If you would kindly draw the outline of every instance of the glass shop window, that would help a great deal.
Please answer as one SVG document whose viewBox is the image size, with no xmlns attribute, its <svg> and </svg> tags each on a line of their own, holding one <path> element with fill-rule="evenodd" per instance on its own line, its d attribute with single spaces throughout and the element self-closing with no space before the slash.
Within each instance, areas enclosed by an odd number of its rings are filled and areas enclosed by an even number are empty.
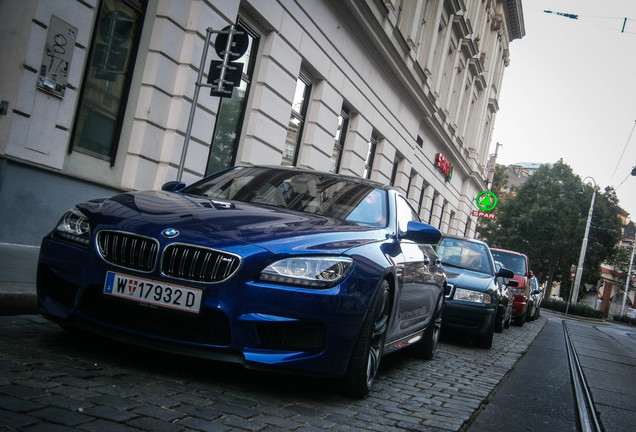
<svg viewBox="0 0 636 432">
<path fill-rule="evenodd" d="M 109 161 L 114 165 L 122 123 L 140 37 L 146 4 L 146 0 L 105 0 L 100 2 L 95 30 L 92 38 L 87 65 L 79 99 L 79 104 L 74 124 L 69 152 L 75 150 Z"/>
</svg>

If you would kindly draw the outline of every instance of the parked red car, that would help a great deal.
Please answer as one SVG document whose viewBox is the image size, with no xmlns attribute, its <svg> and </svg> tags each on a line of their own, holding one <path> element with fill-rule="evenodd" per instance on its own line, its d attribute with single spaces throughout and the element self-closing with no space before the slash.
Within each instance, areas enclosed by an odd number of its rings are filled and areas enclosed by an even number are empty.
<svg viewBox="0 0 636 432">
<path fill-rule="evenodd" d="M 530 280 L 533 276 L 533 272 L 529 270 L 529 261 L 527 255 L 514 251 L 491 248 L 491 252 L 495 260 L 501 262 L 505 268 L 511 269 L 514 273 L 514 280 L 518 281 L 518 286 L 513 289 L 514 298 L 512 315 L 516 325 L 521 326 L 525 323 L 528 313 L 528 304 L 530 296 Z"/>
</svg>

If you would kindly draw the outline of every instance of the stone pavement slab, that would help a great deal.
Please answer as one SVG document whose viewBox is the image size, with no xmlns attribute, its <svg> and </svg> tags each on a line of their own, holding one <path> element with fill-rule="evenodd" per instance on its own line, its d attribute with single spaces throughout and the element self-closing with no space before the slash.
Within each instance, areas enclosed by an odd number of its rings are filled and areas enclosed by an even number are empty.
<svg viewBox="0 0 636 432">
<path fill-rule="evenodd" d="M 4 243 L 0 243 L 0 315 L 15 315 L 35 313 L 37 308 L 35 287 L 37 262 L 39 251 L 39 247 Z"/>
<path fill-rule="evenodd" d="M 416 359 L 407 352 L 398 352 L 385 357 L 375 384 L 368 397 L 362 400 L 350 399 L 335 391 L 330 380 L 272 374 L 245 370 L 239 366 L 169 355 L 93 337 L 77 338 L 38 315 L 0 316 L 0 414 L 5 425 L 20 430 L 89 430 L 132 431 L 150 430 L 191 431 L 223 430 L 264 432 L 325 430 L 340 431 L 461 431 L 521 356 L 546 323 L 546 319 L 511 328 L 495 336 L 492 350 L 483 350 L 462 342 L 450 341 L 442 343 L 434 359 L 427 361 Z"/>
</svg>

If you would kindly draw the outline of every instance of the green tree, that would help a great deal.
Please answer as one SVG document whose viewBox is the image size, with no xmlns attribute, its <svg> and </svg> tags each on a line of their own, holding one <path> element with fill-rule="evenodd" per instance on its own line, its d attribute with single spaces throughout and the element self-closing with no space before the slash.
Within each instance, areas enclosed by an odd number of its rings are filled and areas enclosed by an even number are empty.
<svg viewBox="0 0 636 432">
<path fill-rule="evenodd" d="M 583 193 L 578 193 L 583 181 L 561 160 L 551 166 L 544 165 L 520 187 L 500 202 L 497 208 L 497 220 L 490 224 L 482 224 L 478 226 L 479 235 L 492 246 L 522 252 L 529 256 L 531 269 L 542 280 L 547 280 L 548 286 L 554 281 L 563 281 L 569 278 L 571 264 L 577 265 L 592 194 L 592 187 L 587 185 L 583 189 Z M 601 263 L 614 257 L 621 231 L 620 210 L 615 194 L 610 187 L 603 194 L 597 191 L 583 274 L 583 283 L 594 283 L 599 279 Z"/>
<path fill-rule="evenodd" d="M 498 196 L 508 187 L 508 183 L 509 178 L 507 172 L 507 167 L 504 165 L 496 164 L 492 183 L 491 190 L 494 193 Z"/>
<path fill-rule="evenodd" d="M 498 197 L 498 208 L 502 206 L 502 201 L 506 199 L 506 193 L 504 192 L 508 186 L 508 178 L 507 167 L 496 163 L 492 184 L 490 190 Z M 490 219 L 479 218 L 476 230 L 482 237 L 486 236 L 492 231 L 497 229 L 497 222 Z"/>
</svg>

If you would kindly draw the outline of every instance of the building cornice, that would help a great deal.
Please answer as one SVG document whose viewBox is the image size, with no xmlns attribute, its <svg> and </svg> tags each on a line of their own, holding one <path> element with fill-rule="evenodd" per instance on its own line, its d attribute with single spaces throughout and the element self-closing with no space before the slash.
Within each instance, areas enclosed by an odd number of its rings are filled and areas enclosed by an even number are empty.
<svg viewBox="0 0 636 432">
<path fill-rule="evenodd" d="M 507 9 L 506 17 L 509 30 L 509 39 L 510 41 L 521 38 L 525 35 L 525 26 L 523 17 L 523 13 L 521 0 L 506 0 L 506 11 Z"/>
</svg>

